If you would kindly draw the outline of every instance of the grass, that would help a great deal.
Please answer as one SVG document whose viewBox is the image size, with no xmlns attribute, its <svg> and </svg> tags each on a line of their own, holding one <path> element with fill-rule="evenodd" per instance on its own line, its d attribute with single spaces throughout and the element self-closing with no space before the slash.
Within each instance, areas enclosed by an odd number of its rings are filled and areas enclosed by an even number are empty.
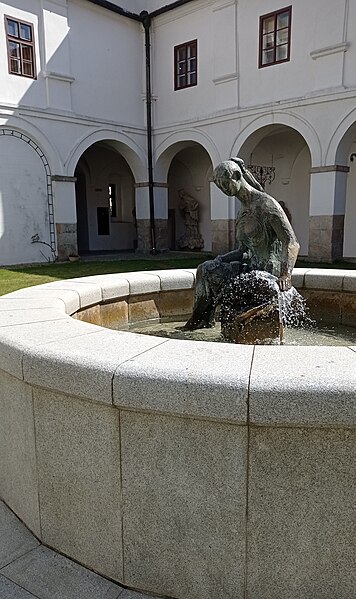
<svg viewBox="0 0 356 599">
<path fill-rule="evenodd" d="M 199 255 L 187 257 L 179 257 L 167 255 L 110 261 L 70 262 L 28 266 L 16 266 L 0 268 L 0 296 L 19 289 L 49 282 L 77 277 L 114 273 L 136 271 L 182 268 L 195 268 L 203 261 L 210 257 L 208 254 L 199 254 Z"/>
<path fill-rule="evenodd" d="M 176 254 L 162 254 L 164 255 L 131 258 L 112 261 L 94 261 L 69 263 L 70 262 L 28 266 L 17 266 L 0 268 L 0 296 L 19 289 L 58 280 L 102 274 L 136 271 L 182 268 L 194 268 L 211 256 L 207 254 L 200 254 L 181 257 Z M 312 263 L 300 260 L 295 266 L 300 267 L 356 269 L 356 264 L 342 261 L 331 264 L 319 263 Z"/>
</svg>

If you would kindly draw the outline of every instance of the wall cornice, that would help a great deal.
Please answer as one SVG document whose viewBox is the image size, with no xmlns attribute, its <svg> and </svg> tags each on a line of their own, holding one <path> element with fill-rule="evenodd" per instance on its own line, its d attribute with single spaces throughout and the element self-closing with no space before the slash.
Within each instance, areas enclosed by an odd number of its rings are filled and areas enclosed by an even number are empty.
<svg viewBox="0 0 356 599">
<path fill-rule="evenodd" d="M 312 51 L 310 54 L 311 58 L 315 60 L 319 58 L 327 56 L 333 54 L 347 51 L 351 43 L 347 42 L 343 42 L 343 43 L 336 44 Z"/>
</svg>

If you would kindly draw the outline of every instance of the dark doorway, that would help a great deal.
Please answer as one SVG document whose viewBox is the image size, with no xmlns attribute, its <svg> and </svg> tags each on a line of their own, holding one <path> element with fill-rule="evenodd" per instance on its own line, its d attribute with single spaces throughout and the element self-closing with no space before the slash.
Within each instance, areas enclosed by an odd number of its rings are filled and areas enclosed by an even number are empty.
<svg viewBox="0 0 356 599">
<path fill-rule="evenodd" d="M 77 233 L 78 253 L 89 251 L 88 215 L 87 210 L 86 181 L 85 174 L 81 169 L 77 168 L 75 172 L 76 182 L 75 184 L 76 194 L 77 228 Z"/>
</svg>

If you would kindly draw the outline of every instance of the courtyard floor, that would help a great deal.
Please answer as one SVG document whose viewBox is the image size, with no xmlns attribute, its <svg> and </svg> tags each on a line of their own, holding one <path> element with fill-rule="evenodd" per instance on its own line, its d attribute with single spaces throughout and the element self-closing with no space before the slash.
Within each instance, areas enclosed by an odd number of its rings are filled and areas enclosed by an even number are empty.
<svg viewBox="0 0 356 599">
<path fill-rule="evenodd" d="M 4 503 L 0 501 L 0 599 L 154 599 L 153 597 L 125 589 L 44 546 L 39 542 Z"/>
</svg>

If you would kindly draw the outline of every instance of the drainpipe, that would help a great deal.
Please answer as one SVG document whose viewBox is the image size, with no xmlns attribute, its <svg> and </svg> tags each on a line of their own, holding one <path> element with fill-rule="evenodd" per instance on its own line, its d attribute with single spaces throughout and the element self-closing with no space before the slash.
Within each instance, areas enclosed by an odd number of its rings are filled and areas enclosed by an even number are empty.
<svg viewBox="0 0 356 599">
<path fill-rule="evenodd" d="M 140 14 L 145 33 L 145 45 L 146 67 L 146 109 L 147 131 L 147 143 L 148 165 L 149 200 L 150 218 L 151 249 L 151 253 L 155 256 L 158 252 L 156 245 L 156 231 L 155 222 L 154 199 L 153 174 L 153 161 L 152 138 L 152 103 L 151 80 L 151 55 L 150 51 L 151 47 L 150 38 L 150 29 L 151 21 L 149 13 L 143 10 Z"/>
</svg>

